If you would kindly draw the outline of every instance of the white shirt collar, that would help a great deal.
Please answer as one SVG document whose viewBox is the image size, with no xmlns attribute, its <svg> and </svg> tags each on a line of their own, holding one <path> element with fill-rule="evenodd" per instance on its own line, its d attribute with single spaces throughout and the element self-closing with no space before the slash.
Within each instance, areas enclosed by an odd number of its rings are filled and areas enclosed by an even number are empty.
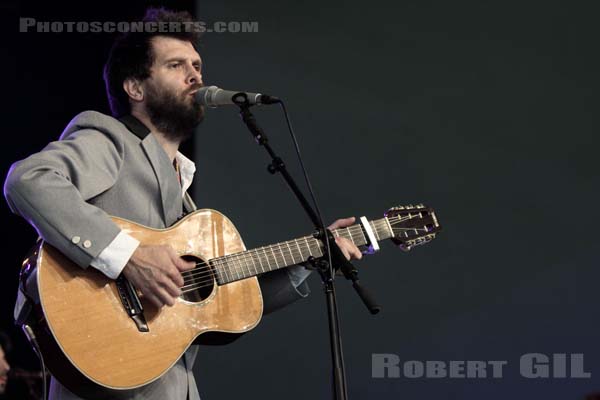
<svg viewBox="0 0 600 400">
<path fill-rule="evenodd" d="M 175 157 L 179 166 L 179 171 L 181 179 L 182 195 L 185 193 L 192 183 L 195 171 L 196 171 L 195 163 L 181 153 L 177 152 Z"/>
</svg>

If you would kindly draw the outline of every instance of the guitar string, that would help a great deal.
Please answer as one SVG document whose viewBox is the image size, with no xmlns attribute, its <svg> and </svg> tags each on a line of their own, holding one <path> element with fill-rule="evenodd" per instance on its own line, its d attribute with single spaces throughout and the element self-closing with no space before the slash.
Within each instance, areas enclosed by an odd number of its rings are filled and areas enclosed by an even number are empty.
<svg viewBox="0 0 600 400">
<path fill-rule="evenodd" d="M 214 274 L 211 270 L 209 273 L 208 271 L 208 276 L 204 276 L 201 280 L 196 282 L 190 283 L 182 288 L 183 289 L 181 293 L 183 294 L 196 291 L 196 290 L 201 289 L 205 287 L 210 287 L 215 285 L 216 280 L 218 285 L 218 281 L 215 277 Z M 248 274 L 250 275 L 245 275 L 245 273 L 239 274 L 238 272 L 238 276 L 232 279 L 224 284 L 232 283 L 238 281 L 257 275 L 258 274 L 252 273 Z"/>
<path fill-rule="evenodd" d="M 294 257 L 298 253 L 295 249 L 289 252 L 293 262 L 288 264 L 285 260 L 285 252 L 279 257 L 273 254 L 274 258 L 267 254 L 267 249 L 272 251 L 277 246 L 280 253 L 282 250 L 282 246 L 289 244 L 285 242 L 274 245 L 266 246 L 261 248 L 252 250 L 246 255 L 242 256 L 234 254 L 213 259 L 212 265 L 216 268 L 222 268 L 227 267 L 230 275 L 236 277 L 231 281 L 239 280 L 245 278 L 246 270 L 251 273 L 248 276 L 258 275 L 259 273 L 253 260 L 258 260 L 261 266 L 262 272 L 266 272 L 260 261 L 261 257 L 257 250 L 262 250 L 267 256 L 266 260 L 269 270 L 272 270 L 267 258 L 272 258 L 279 269 L 278 259 L 282 259 L 285 266 L 296 264 Z M 213 282 L 215 273 L 211 270 L 202 269 L 198 270 L 186 272 L 184 278 L 197 278 L 195 281 L 189 282 L 181 288 L 189 287 L 208 282 Z M 302 247 L 296 241 L 296 246 L 300 249 L 298 257 L 303 258 L 304 250 L 308 250 L 309 254 L 311 253 L 310 249 L 316 247 L 316 250 L 321 250 L 319 245 L 314 246 L 315 242 L 313 241 L 312 245 L 308 243 L 302 243 Z M 408 230 L 423 230 L 428 231 L 427 229 L 411 228 L 402 228 Z M 252 260 L 255 272 L 252 272 L 252 268 L 247 261 Z M 226 264 L 233 261 L 241 264 L 238 266 Z M 202 266 L 208 266 L 207 262 L 196 263 Z M 206 277 L 209 280 L 200 281 L 198 280 Z M 243 261 L 246 265 L 241 265 Z M 362 230 L 359 231 L 362 235 Z M 306 239 L 310 238 L 307 235 Z"/>
<path fill-rule="evenodd" d="M 284 264 L 289 265 L 296 263 L 295 258 L 296 254 L 300 258 L 304 258 L 303 254 L 307 249 L 310 255 L 312 249 L 321 250 L 312 237 L 307 236 L 303 238 L 294 240 L 296 242 L 294 246 L 299 248 L 299 251 L 293 250 L 289 248 L 282 251 L 282 246 L 289 247 L 289 242 L 284 242 L 251 250 L 246 255 L 236 254 L 232 254 L 211 260 L 211 264 L 216 268 L 228 267 L 231 276 L 237 275 L 237 280 L 242 279 L 242 275 L 245 275 L 247 269 L 252 275 L 259 274 L 258 269 L 253 261 L 258 260 L 261 269 L 265 272 L 263 265 L 260 260 L 262 256 L 259 252 L 260 250 L 268 257 L 265 259 L 270 271 L 271 269 L 268 259 L 271 258 L 278 267 L 278 260 L 282 260 Z M 193 271 L 183 272 L 184 278 L 200 278 L 207 276 L 212 282 L 214 273 L 211 269 L 210 271 L 196 269 Z M 362 229 L 358 226 L 348 227 L 356 232 L 355 234 L 360 233 L 362 236 Z M 272 258 L 267 251 L 276 249 L 281 255 L 279 258 L 275 253 Z M 293 262 L 288 264 L 285 258 L 285 253 L 289 254 Z M 348 231 L 340 233 L 342 237 L 353 236 Z M 401 228 L 407 230 L 423 230 L 428 231 L 426 228 Z M 205 262 L 200 262 L 195 265 L 203 267 L 209 265 Z M 240 267 L 233 265 L 226 266 L 229 262 L 239 263 Z M 309 238 L 314 241 L 311 243 L 306 243 Z M 252 260 L 253 266 L 250 266 L 248 260 Z M 305 239 L 305 243 L 297 242 L 302 239 Z M 402 221 L 393 221 L 394 225 Z M 398 232 L 398 228 L 392 228 Z M 255 273 L 250 272 L 254 268 Z M 197 280 L 194 284 L 198 284 Z"/>
<path fill-rule="evenodd" d="M 240 267 L 234 266 L 229 266 L 229 275 L 233 276 L 237 275 L 236 279 L 232 280 L 231 282 L 245 278 L 246 269 L 251 274 L 248 276 L 251 276 L 259 274 L 254 261 L 256 259 L 260 260 L 260 256 L 257 252 L 257 250 L 262 250 L 269 259 L 271 257 L 266 253 L 267 249 L 273 250 L 275 246 L 279 247 L 279 251 L 281 251 L 283 245 L 287 246 L 288 242 L 284 242 L 273 245 L 267 246 L 257 249 L 251 250 L 249 254 L 244 256 L 238 256 L 234 261 L 240 262 Z M 185 273 L 184 284 L 182 293 L 186 293 L 206 286 L 210 286 L 214 284 L 214 277 L 215 273 L 211 270 L 201 270 L 199 271 L 189 271 L 189 273 Z M 213 261 L 213 266 L 216 268 L 222 268 L 226 266 L 226 262 L 231 262 L 225 258 L 235 259 L 236 254 L 226 256 L 213 259 L 222 265 L 215 264 Z M 336 232 L 343 237 L 351 236 L 349 229 L 359 232 L 362 234 L 362 228 L 358 225 L 357 225 L 346 228 L 341 228 L 341 232 Z M 308 250 L 310 255 L 310 248 L 316 247 L 304 242 L 301 246 L 297 242 L 295 246 L 302 247 L 299 255 L 301 259 L 302 257 L 303 250 Z M 399 228 L 395 227 L 393 231 L 406 230 L 428 230 L 421 228 Z M 252 259 L 254 267 L 256 273 L 252 273 L 251 268 L 247 263 L 248 259 Z M 293 265 L 296 252 L 295 250 L 289 252 L 293 262 L 287 265 Z M 390 222 L 392 226 L 404 221 L 400 220 Z M 207 266 L 207 262 L 202 262 L 195 265 Z M 288 264 L 285 260 L 285 255 L 282 254 L 281 259 L 282 257 L 284 264 Z M 193 278 L 191 283 L 189 279 L 186 286 L 185 278 Z M 274 260 L 277 266 L 279 257 L 275 256 Z M 246 268 L 241 265 L 242 261 L 246 263 Z M 375 226 L 377 232 L 381 230 Z M 309 239 L 308 235 L 305 239 Z M 316 248 L 320 250 L 320 246 Z M 261 263 L 261 270 L 263 268 Z M 267 259 L 267 263 L 270 266 Z"/>
<path fill-rule="evenodd" d="M 241 256 L 232 255 L 211 260 L 208 262 L 218 270 L 224 272 L 225 276 L 236 277 L 232 281 L 241 279 L 248 272 L 255 275 L 272 270 L 271 265 L 279 266 L 280 264 L 289 265 L 297 264 L 296 260 L 299 259 L 303 262 L 306 260 L 304 254 L 315 254 L 320 249 L 315 241 L 311 244 L 296 240 L 296 243 L 291 245 L 289 249 L 287 243 L 278 244 L 251 250 L 247 255 Z M 202 269 L 196 273 L 193 271 L 186 272 L 184 278 L 191 278 L 183 288 L 184 288 L 204 282 L 193 279 L 201 279 L 207 276 L 209 281 L 213 281 L 215 273 L 211 270 Z M 203 267 L 207 266 L 207 263 L 204 262 L 197 264 Z M 312 238 L 307 236 L 306 240 L 315 240 Z M 291 263 L 287 262 L 286 258 L 292 259 Z M 281 254 L 273 254 L 274 251 Z M 264 254 L 266 258 L 260 257 Z"/>
<path fill-rule="evenodd" d="M 310 255 L 310 249 L 315 248 L 320 251 L 320 246 L 314 246 L 315 242 L 313 237 L 307 236 L 302 238 L 293 240 L 295 243 L 293 247 L 302 248 L 298 251 L 289 249 L 282 250 L 282 246 L 288 247 L 291 241 L 265 246 L 247 251 L 245 255 L 241 255 L 240 253 L 227 255 L 210 260 L 215 267 L 224 267 L 228 262 L 239 263 L 240 267 L 232 265 L 228 269 L 240 277 L 240 271 L 244 272 L 245 268 L 250 272 L 252 268 L 258 273 L 254 260 L 258 260 L 261 269 L 265 272 L 259 252 L 263 252 L 267 256 L 266 262 L 270 271 L 269 257 L 273 259 L 277 266 L 280 258 L 285 264 L 285 253 L 290 254 L 293 262 L 287 265 L 293 265 L 295 262 L 294 258 L 297 254 L 300 258 L 304 258 L 303 254 L 307 249 Z M 358 234 L 363 235 L 361 225 L 354 225 L 347 228 L 343 228 L 335 231 L 342 237 L 353 236 L 352 232 L 348 232 L 348 228 L 354 231 L 354 235 Z M 185 278 L 198 278 L 202 276 L 210 275 L 212 280 L 213 272 L 196 268 L 194 271 L 189 271 L 182 274 Z M 272 258 L 267 252 L 275 250 L 282 253 L 281 257 L 277 257 L 274 253 Z M 203 261 L 199 263 L 196 263 L 196 267 L 204 267 L 210 265 Z M 391 225 L 396 225 L 404 220 L 391 221 Z M 377 232 L 381 231 L 383 227 L 375 227 Z M 306 241 L 310 238 L 313 242 L 312 245 Z M 249 265 L 249 260 L 253 262 L 253 267 Z M 403 228 L 407 230 L 413 230 L 416 228 Z M 297 243 L 304 238 L 304 242 Z M 381 220 L 377 222 L 384 223 Z M 246 268 L 241 263 L 245 264 Z"/>
</svg>

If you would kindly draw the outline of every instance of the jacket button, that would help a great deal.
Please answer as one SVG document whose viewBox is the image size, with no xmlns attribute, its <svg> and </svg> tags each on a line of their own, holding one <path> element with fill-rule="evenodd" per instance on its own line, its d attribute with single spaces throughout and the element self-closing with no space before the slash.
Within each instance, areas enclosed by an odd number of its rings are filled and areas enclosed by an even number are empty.
<svg viewBox="0 0 600 400">
<path fill-rule="evenodd" d="M 78 236 L 73 236 L 71 240 L 73 244 L 78 244 L 80 241 L 80 237 Z"/>
<path fill-rule="evenodd" d="M 90 240 L 85 240 L 83 243 L 83 247 L 86 248 L 87 248 L 91 247 L 92 243 Z"/>
</svg>

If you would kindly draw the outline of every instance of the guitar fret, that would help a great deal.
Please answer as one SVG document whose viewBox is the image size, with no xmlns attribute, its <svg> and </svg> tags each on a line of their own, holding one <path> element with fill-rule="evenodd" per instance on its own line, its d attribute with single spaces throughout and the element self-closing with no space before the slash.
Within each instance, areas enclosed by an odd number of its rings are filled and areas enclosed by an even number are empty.
<svg viewBox="0 0 600 400">
<path fill-rule="evenodd" d="M 296 238 L 294 241 L 298 249 L 299 253 L 299 255 L 302 261 L 304 261 L 304 256 L 300 247 Z"/>
<path fill-rule="evenodd" d="M 347 227 L 346 229 L 350 238 L 351 241 L 354 242 L 354 239 L 350 230 L 350 227 Z"/>
<path fill-rule="evenodd" d="M 246 260 L 245 260 L 239 256 L 237 256 L 236 259 L 239 265 L 240 265 L 240 269 L 242 273 L 242 277 L 245 278 L 249 276 L 250 276 L 250 270 L 246 264 Z M 246 268 L 248 268 L 248 275 L 246 275 Z"/>
<path fill-rule="evenodd" d="M 264 273 L 265 271 L 263 264 L 262 259 L 260 255 L 258 250 L 254 250 L 256 251 L 253 251 L 253 258 L 255 255 L 258 261 L 262 272 Z"/>
<path fill-rule="evenodd" d="M 241 253 L 244 255 L 242 255 L 244 262 L 247 267 L 248 273 L 247 277 L 254 276 L 256 273 L 251 257 L 248 257 L 248 254 L 244 253 Z"/>
<path fill-rule="evenodd" d="M 251 275 L 251 272 L 248 265 L 245 257 L 242 252 L 242 254 L 235 255 L 235 258 L 240 268 L 241 274 L 243 278 L 244 278 Z"/>
<path fill-rule="evenodd" d="M 323 254 L 321 246 L 321 242 L 313 238 L 311 239 L 315 250 L 316 255 L 315 257 L 317 258 L 323 256 Z"/>
<path fill-rule="evenodd" d="M 263 250 L 264 255 L 264 259 L 265 259 L 267 263 L 268 271 L 272 270 L 271 268 L 271 264 L 270 264 L 266 250 L 263 246 L 261 249 Z"/>
<path fill-rule="evenodd" d="M 244 264 L 243 266 L 242 261 L 239 257 L 240 256 L 234 256 L 234 258 L 238 266 L 239 270 L 239 274 L 242 280 L 246 275 L 245 274 L 244 268 Z"/>
<path fill-rule="evenodd" d="M 279 243 L 277 244 L 279 253 L 282 255 L 283 261 L 285 266 L 292 265 L 293 263 L 293 259 L 292 261 L 290 264 L 286 259 L 286 253 L 287 251 L 282 247 L 284 243 Z"/>
<path fill-rule="evenodd" d="M 216 272 L 218 278 L 221 278 L 222 283 L 223 282 L 227 280 L 228 280 L 227 274 L 225 269 L 223 269 L 219 264 L 219 259 L 209 260 L 209 265 L 212 265 L 213 268 Z"/>
<path fill-rule="evenodd" d="M 380 239 L 380 233 L 379 235 L 378 225 L 377 221 L 368 221 L 368 223 L 374 235 L 376 240 L 379 241 Z M 363 237 L 364 235 L 364 229 L 363 231 Z M 367 238 L 364 239 L 367 240 Z"/>
<path fill-rule="evenodd" d="M 357 229 L 356 230 L 359 235 L 359 240 L 362 240 L 359 242 L 355 242 L 355 243 L 357 246 L 362 245 L 366 245 L 368 242 L 367 237 L 366 237 L 362 227 L 359 225 L 357 225 Z"/>
<path fill-rule="evenodd" d="M 225 271 L 226 275 L 228 275 L 228 279 L 233 281 L 233 277 L 232 272 L 229 267 L 225 260 L 221 259 L 222 260 L 219 260 L 223 270 Z"/>
<path fill-rule="evenodd" d="M 380 221 L 372 221 L 371 224 L 372 229 L 378 241 L 381 240 L 381 231 L 382 227 Z"/>
<path fill-rule="evenodd" d="M 236 279 L 239 279 L 240 275 L 239 273 L 239 269 L 236 264 L 234 259 L 229 255 L 228 254 L 227 262 L 231 265 L 230 269 L 234 271 Z"/>
<path fill-rule="evenodd" d="M 313 255 L 310 247 L 310 243 L 309 245 L 307 237 L 304 237 L 305 242 L 307 246 L 309 254 L 312 258 Z"/>
<path fill-rule="evenodd" d="M 276 244 L 277 248 L 277 253 L 279 258 L 280 257 L 282 261 L 282 267 L 289 265 L 285 257 L 285 250 L 284 252 L 281 246 L 281 242 Z"/>
<path fill-rule="evenodd" d="M 254 258 L 253 252 L 250 252 L 248 257 L 251 261 L 254 268 L 255 274 L 258 274 L 258 270 L 255 263 Z"/>
<path fill-rule="evenodd" d="M 238 257 L 241 263 L 243 263 L 244 269 L 244 273 L 245 277 L 248 277 L 253 275 L 252 273 L 251 266 L 249 262 L 248 257 L 243 253 L 238 256 Z M 247 274 L 246 272 L 247 270 Z"/>
<path fill-rule="evenodd" d="M 222 268 L 228 276 L 229 281 L 230 280 L 233 280 L 233 272 L 223 256 L 219 258 L 219 263 L 220 263 Z"/>
<path fill-rule="evenodd" d="M 277 268 L 279 268 L 279 264 L 277 258 L 277 257 L 273 249 L 273 246 L 269 246 L 272 254 L 273 254 L 273 255 L 275 262 Z"/>
<path fill-rule="evenodd" d="M 376 238 L 378 241 L 382 239 L 381 238 L 379 234 L 379 228 L 377 226 L 376 220 L 369 224 L 372 226 L 374 234 L 375 234 Z"/>
<path fill-rule="evenodd" d="M 287 246 L 292 259 L 292 264 L 296 264 L 296 263 L 293 253 L 289 244 L 289 242 L 285 242 L 285 243 Z"/>
<path fill-rule="evenodd" d="M 224 272 L 228 275 L 228 279 L 233 280 L 233 277 L 231 273 L 232 272 L 229 267 L 224 261 L 225 260 L 220 260 L 220 263 Z"/>
<path fill-rule="evenodd" d="M 243 278 L 243 269 L 239 260 L 234 256 L 230 256 L 229 260 L 231 261 L 233 266 L 234 266 L 237 276 L 238 280 L 239 279 Z"/>
<path fill-rule="evenodd" d="M 217 265 L 220 269 L 221 271 L 227 279 L 227 281 L 230 281 L 231 279 L 230 272 L 225 264 L 222 259 L 223 258 L 219 258 L 215 260 L 215 261 Z"/>
<path fill-rule="evenodd" d="M 276 254 L 282 259 L 284 268 L 287 265 L 285 257 L 285 253 L 282 251 L 280 242 L 273 245 L 274 248 L 277 247 L 277 252 Z"/>
</svg>

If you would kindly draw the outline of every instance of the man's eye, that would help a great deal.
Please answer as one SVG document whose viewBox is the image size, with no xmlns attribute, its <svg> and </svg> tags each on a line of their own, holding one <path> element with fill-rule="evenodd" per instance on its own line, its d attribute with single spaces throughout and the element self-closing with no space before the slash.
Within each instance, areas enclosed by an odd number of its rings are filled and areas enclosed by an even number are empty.
<svg viewBox="0 0 600 400">
<path fill-rule="evenodd" d="M 171 64 L 170 63 L 169 68 L 176 68 L 180 66 L 180 64 L 178 63 L 174 63 L 176 64 Z"/>
</svg>

